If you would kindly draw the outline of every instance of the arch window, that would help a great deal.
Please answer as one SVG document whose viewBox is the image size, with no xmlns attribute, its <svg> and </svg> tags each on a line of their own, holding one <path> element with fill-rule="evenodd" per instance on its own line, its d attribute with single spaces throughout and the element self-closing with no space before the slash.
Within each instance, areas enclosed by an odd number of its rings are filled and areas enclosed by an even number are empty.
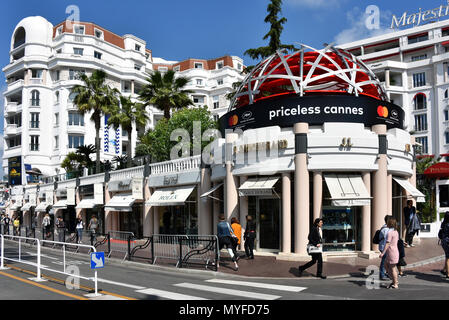
<svg viewBox="0 0 449 320">
<path fill-rule="evenodd" d="M 40 92 L 36 90 L 33 90 L 31 93 L 31 105 L 34 106 L 40 106 Z"/>
<path fill-rule="evenodd" d="M 13 47 L 14 49 L 24 44 L 25 43 L 26 35 L 25 29 L 22 27 L 20 27 L 16 32 L 14 38 L 14 43 Z"/>
<path fill-rule="evenodd" d="M 423 110 L 427 108 L 427 102 L 426 95 L 422 93 L 418 93 L 414 98 L 413 100 L 414 102 L 414 110 Z"/>
</svg>

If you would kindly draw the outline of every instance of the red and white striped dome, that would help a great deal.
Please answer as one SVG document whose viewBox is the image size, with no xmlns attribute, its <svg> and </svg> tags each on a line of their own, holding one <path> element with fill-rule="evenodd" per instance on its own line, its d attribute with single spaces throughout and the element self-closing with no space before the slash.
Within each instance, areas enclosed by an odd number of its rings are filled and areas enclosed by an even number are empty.
<svg viewBox="0 0 449 320">
<path fill-rule="evenodd" d="M 301 45 L 301 49 L 291 54 L 286 54 L 280 51 L 259 63 L 243 81 L 232 101 L 229 111 L 249 105 L 259 101 L 287 95 L 365 95 L 383 101 L 388 101 L 388 97 L 375 74 L 361 61 L 348 51 L 328 45 L 320 51 L 305 45 Z"/>
</svg>

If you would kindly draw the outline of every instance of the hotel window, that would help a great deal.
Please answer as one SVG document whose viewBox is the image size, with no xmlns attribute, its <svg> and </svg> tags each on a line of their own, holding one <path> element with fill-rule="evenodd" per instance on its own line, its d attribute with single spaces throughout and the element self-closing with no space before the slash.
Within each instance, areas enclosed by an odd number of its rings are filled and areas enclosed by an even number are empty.
<svg viewBox="0 0 449 320">
<path fill-rule="evenodd" d="M 56 91 L 55 96 L 55 104 L 59 104 L 60 100 L 60 92 L 58 91 Z"/>
<path fill-rule="evenodd" d="M 423 110 L 427 108 L 427 100 L 425 95 L 421 93 L 418 93 L 414 98 L 414 110 Z"/>
<path fill-rule="evenodd" d="M 411 59 L 412 62 L 418 61 L 422 60 L 427 59 L 427 54 L 421 54 L 423 55 L 412 56 Z"/>
<path fill-rule="evenodd" d="M 74 54 L 77 55 L 83 56 L 84 50 L 85 49 L 79 48 L 74 48 L 73 51 L 74 49 Z"/>
<path fill-rule="evenodd" d="M 180 72 L 180 66 L 178 66 L 180 65 L 176 66 L 172 69 L 176 72 Z"/>
<path fill-rule="evenodd" d="M 84 136 L 69 135 L 68 137 L 69 145 L 68 147 L 71 149 L 75 149 L 79 147 L 84 145 Z"/>
<path fill-rule="evenodd" d="M 57 29 L 56 34 L 56 36 L 58 36 L 62 35 L 63 31 L 63 26 L 61 26 Z"/>
<path fill-rule="evenodd" d="M 126 93 L 130 93 L 131 91 L 131 82 L 127 81 L 123 81 L 122 84 L 122 92 Z"/>
<path fill-rule="evenodd" d="M 12 117 L 7 118 L 7 124 L 10 125 L 16 125 L 19 129 L 22 125 L 21 120 L 22 122 L 21 112 L 20 114 L 12 116 Z"/>
<path fill-rule="evenodd" d="M 142 67 L 141 65 L 135 64 L 134 67 L 134 69 L 140 71 Z"/>
<path fill-rule="evenodd" d="M 216 65 L 216 69 L 221 69 L 225 66 L 224 65 L 223 61 L 219 61 L 221 62 L 217 62 Z"/>
<path fill-rule="evenodd" d="M 443 121 L 449 121 L 449 111 L 448 110 L 444 110 L 444 118 L 445 120 Z"/>
<path fill-rule="evenodd" d="M 70 112 L 69 115 L 69 126 L 84 126 L 84 115 L 81 114 L 76 112 Z"/>
<path fill-rule="evenodd" d="M 194 64 L 194 68 L 197 69 L 203 69 L 203 63 L 199 62 L 195 62 Z"/>
<path fill-rule="evenodd" d="M 193 96 L 193 102 L 196 104 L 203 104 L 204 102 L 204 96 Z"/>
<path fill-rule="evenodd" d="M 102 53 L 98 52 L 99 51 L 94 51 L 94 58 L 101 60 L 102 58 Z"/>
<path fill-rule="evenodd" d="M 448 36 L 449 34 L 449 28 L 446 28 L 442 29 L 442 37 Z"/>
<path fill-rule="evenodd" d="M 39 127 L 39 113 L 32 113 L 30 114 L 31 118 L 30 123 L 30 128 L 33 129 L 38 129 Z"/>
<path fill-rule="evenodd" d="M 425 72 L 423 72 L 419 73 L 413 74 L 413 85 L 414 87 L 418 87 L 425 86 L 426 84 Z"/>
<path fill-rule="evenodd" d="M 32 136 L 34 135 L 30 136 L 31 140 L 30 147 L 30 151 L 39 151 L 39 136 Z"/>
<path fill-rule="evenodd" d="M 427 115 L 425 114 L 421 114 L 423 115 L 416 115 L 415 118 L 415 131 L 419 132 L 420 131 L 426 131 L 427 129 Z"/>
<path fill-rule="evenodd" d="M 54 136 L 54 148 L 55 150 L 59 149 L 59 136 Z"/>
<path fill-rule="evenodd" d="M 219 96 L 213 96 L 213 105 L 214 109 L 218 109 L 220 107 L 219 102 Z"/>
<path fill-rule="evenodd" d="M 95 32 L 94 33 L 96 38 L 99 39 L 103 39 L 103 32 L 101 30 L 95 29 Z"/>
<path fill-rule="evenodd" d="M 239 63 L 238 62 L 237 68 L 238 70 L 242 70 L 242 65 Z"/>
<path fill-rule="evenodd" d="M 83 74 L 86 72 L 83 70 L 76 70 L 70 69 L 69 72 L 69 80 L 79 80 L 82 73 Z"/>
<path fill-rule="evenodd" d="M 57 54 L 61 54 L 62 53 L 62 49 L 57 49 L 56 52 Z"/>
<path fill-rule="evenodd" d="M 161 72 L 167 72 L 168 71 L 168 67 L 158 67 L 158 71 Z"/>
<path fill-rule="evenodd" d="M 35 79 L 42 79 L 43 74 L 43 70 L 39 69 L 33 69 L 32 72 L 32 78 Z"/>
<path fill-rule="evenodd" d="M 219 120 L 219 115 L 213 115 L 213 117 L 214 121 L 218 122 Z"/>
<path fill-rule="evenodd" d="M 55 119 L 54 117 L 55 120 L 55 124 L 54 122 L 55 126 L 59 126 L 59 113 L 55 113 Z"/>
<path fill-rule="evenodd" d="M 135 51 L 139 51 L 140 53 L 141 49 L 141 46 L 137 44 L 135 44 Z"/>
<path fill-rule="evenodd" d="M 203 84 L 203 80 L 201 79 L 196 79 L 196 83 L 198 86 L 202 86 Z"/>
<path fill-rule="evenodd" d="M 7 140 L 8 142 L 8 147 L 11 148 L 21 146 L 21 135 L 19 135 Z"/>
<path fill-rule="evenodd" d="M 425 41 L 429 39 L 428 34 L 424 34 L 422 35 L 412 36 L 408 37 L 408 44 L 411 44 L 420 42 Z"/>
<path fill-rule="evenodd" d="M 55 73 L 55 81 L 59 81 L 60 79 L 60 70 L 57 70 Z"/>
<path fill-rule="evenodd" d="M 85 27 L 84 26 L 76 25 L 74 28 L 74 30 L 75 34 L 84 35 L 85 31 Z"/>
<path fill-rule="evenodd" d="M 40 92 L 36 90 L 33 90 L 31 93 L 31 106 L 40 106 Z"/>
<path fill-rule="evenodd" d="M 217 82 L 218 85 L 223 85 L 224 84 L 224 80 L 222 79 L 218 79 Z"/>
<path fill-rule="evenodd" d="M 428 141 L 427 137 L 416 137 L 416 142 L 420 144 L 421 145 L 420 149 L 422 154 L 427 154 L 428 152 Z"/>
<path fill-rule="evenodd" d="M 444 99 L 447 99 L 449 97 L 448 93 L 448 89 L 446 89 L 444 93 Z"/>
<path fill-rule="evenodd" d="M 449 144 L 449 133 L 447 130 L 445 133 L 445 144 Z"/>
</svg>

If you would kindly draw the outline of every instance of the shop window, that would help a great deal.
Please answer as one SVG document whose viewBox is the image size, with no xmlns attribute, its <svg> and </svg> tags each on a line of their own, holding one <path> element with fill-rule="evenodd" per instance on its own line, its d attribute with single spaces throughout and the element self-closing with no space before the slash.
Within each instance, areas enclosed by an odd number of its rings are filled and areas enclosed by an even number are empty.
<svg viewBox="0 0 449 320">
<path fill-rule="evenodd" d="M 449 207 L 449 185 L 440 185 L 439 188 L 439 206 L 442 207 Z"/>
</svg>

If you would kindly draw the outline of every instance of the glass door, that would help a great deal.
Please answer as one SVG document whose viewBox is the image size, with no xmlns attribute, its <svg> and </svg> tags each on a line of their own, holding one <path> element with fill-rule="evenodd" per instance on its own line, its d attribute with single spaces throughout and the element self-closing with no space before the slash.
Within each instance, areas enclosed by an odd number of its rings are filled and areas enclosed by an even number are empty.
<svg viewBox="0 0 449 320">
<path fill-rule="evenodd" d="M 259 197 L 257 203 L 257 208 L 256 210 L 257 214 L 256 218 L 257 228 L 257 250 L 277 252 L 280 250 L 280 231 L 281 219 L 280 210 L 281 208 L 280 199 L 276 198 L 271 198 Z"/>
</svg>

